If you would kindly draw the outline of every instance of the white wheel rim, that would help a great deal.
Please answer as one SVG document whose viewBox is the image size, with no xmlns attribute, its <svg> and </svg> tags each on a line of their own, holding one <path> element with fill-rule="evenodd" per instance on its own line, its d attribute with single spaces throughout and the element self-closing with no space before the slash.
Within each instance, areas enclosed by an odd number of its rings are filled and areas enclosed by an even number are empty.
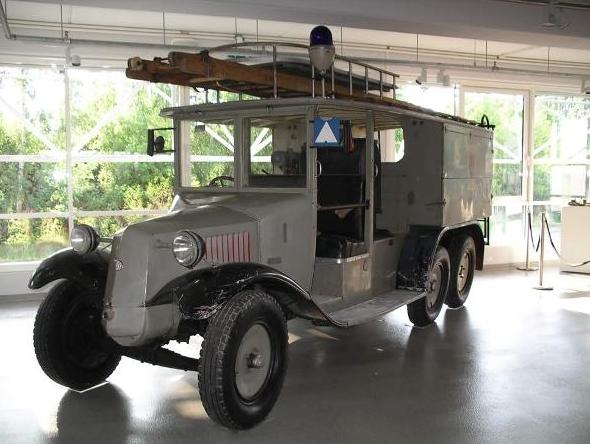
<svg viewBox="0 0 590 444">
<path fill-rule="evenodd" d="M 443 272 L 442 269 L 442 265 L 437 263 L 433 268 L 432 272 L 431 272 L 427 290 L 426 299 L 428 309 L 431 310 L 436 305 L 440 290 Z"/>
<path fill-rule="evenodd" d="M 270 371 L 272 355 L 271 341 L 270 336 L 266 328 L 260 324 L 255 324 L 245 333 L 241 341 L 236 358 L 235 365 L 235 378 L 236 388 L 240 396 L 247 401 L 253 400 L 265 384 Z"/>
<path fill-rule="evenodd" d="M 470 263 L 470 257 L 468 252 L 464 252 L 459 263 L 457 278 L 457 288 L 459 291 L 463 291 L 467 283 L 469 275 Z"/>
</svg>

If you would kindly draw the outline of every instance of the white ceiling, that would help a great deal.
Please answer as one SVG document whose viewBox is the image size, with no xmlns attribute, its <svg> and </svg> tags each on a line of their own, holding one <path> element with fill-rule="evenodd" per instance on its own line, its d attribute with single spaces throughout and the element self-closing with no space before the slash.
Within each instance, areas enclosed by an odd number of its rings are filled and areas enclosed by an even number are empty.
<svg viewBox="0 0 590 444">
<path fill-rule="evenodd" d="M 59 38 L 65 30 L 73 42 L 82 39 L 148 44 L 185 45 L 208 47 L 235 41 L 236 33 L 247 40 L 286 40 L 306 43 L 311 27 L 323 17 L 328 17 L 339 52 L 342 48 L 346 55 L 389 60 L 401 60 L 452 64 L 470 67 L 492 66 L 495 61 L 500 68 L 524 68 L 545 71 L 570 73 L 590 77 L 590 13 L 578 10 L 566 10 L 572 22 L 566 30 L 550 32 L 541 26 L 543 8 L 497 0 L 396 0 L 366 0 L 354 3 L 349 0 L 272 0 L 272 6 L 263 6 L 260 0 L 239 1 L 221 0 L 214 2 L 175 0 L 162 1 L 98 0 L 92 2 L 72 0 L 70 5 L 60 5 L 50 1 L 32 2 L 7 0 L 6 9 L 12 32 L 18 35 L 32 35 Z M 41 45 L 18 41 L 7 41 L 0 38 L 0 57 L 6 59 L 19 54 L 33 53 L 42 63 L 63 55 L 64 45 L 54 44 Z M 77 50 L 85 56 L 99 60 L 101 65 L 118 66 L 131 55 L 165 56 L 167 48 L 132 50 L 125 48 L 84 48 L 80 44 Z M 493 31 L 490 27 L 500 12 L 511 11 L 515 15 Z M 285 18 L 290 10 L 293 21 L 246 18 L 253 16 Z M 366 23 L 372 18 L 372 30 L 349 24 Z M 446 26 L 460 19 L 468 23 L 454 27 Z M 525 20 L 519 16 L 524 11 L 536 15 Z M 414 32 L 400 32 L 414 22 Z M 406 25 L 395 26 L 394 15 Z M 547 43 L 559 42 L 561 46 L 552 45 L 548 50 Z M 326 16 L 332 8 L 339 12 Z M 227 15 L 228 10 L 242 17 Z M 341 28 L 337 23 L 350 23 Z M 514 24 L 520 22 L 520 32 Z M 476 4 L 480 11 L 473 11 Z"/>
<path fill-rule="evenodd" d="M 151 20 L 141 12 L 149 11 L 185 14 L 239 17 L 287 22 L 314 23 L 322 22 L 331 25 L 357 28 L 471 38 L 554 46 L 583 48 L 588 46 L 590 35 L 590 9 L 564 9 L 569 25 L 565 30 L 548 30 L 543 27 L 545 7 L 534 3 L 544 0 L 530 1 L 479 0 L 255 0 L 144 0 L 140 2 L 135 0 L 69 0 L 68 4 L 79 6 L 91 6 L 112 9 L 125 9 L 134 11 L 138 20 L 145 18 L 146 26 Z M 132 26 L 133 18 L 114 14 L 108 19 L 123 26 Z M 59 3 L 54 0 L 37 0 L 45 4 Z M 71 15 L 75 21 L 81 18 L 76 12 Z M 580 0 L 579 4 L 589 4 Z"/>
</svg>

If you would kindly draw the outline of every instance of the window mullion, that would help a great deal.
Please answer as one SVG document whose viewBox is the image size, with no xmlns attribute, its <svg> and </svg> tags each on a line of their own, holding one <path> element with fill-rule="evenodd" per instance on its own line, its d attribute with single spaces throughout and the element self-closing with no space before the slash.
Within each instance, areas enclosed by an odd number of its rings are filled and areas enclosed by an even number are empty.
<svg viewBox="0 0 590 444">
<path fill-rule="evenodd" d="M 73 186 L 72 142 L 71 139 L 71 112 L 70 89 L 70 81 L 68 72 L 68 68 L 64 65 L 64 72 L 63 76 L 64 80 L 64 110 L 65 132 L 66 165 L 67 202 L 68 224 L 68 232 L 70 235 L 73 228 L 74 222 Z"/>
</svg>

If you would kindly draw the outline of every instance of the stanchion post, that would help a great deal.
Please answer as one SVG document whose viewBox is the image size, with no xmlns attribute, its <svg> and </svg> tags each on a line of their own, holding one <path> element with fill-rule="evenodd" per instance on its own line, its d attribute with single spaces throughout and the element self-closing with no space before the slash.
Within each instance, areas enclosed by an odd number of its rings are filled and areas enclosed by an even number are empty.
<svg viewBox="0 0 590 444">
<path fill-rule="evenodd" d="M 532 219 L 531 212 L 530 209 L 527 213 L 526 241 L 526 248 L 525 265 L 523 266 L 515 267 L 519 270 L 524 271 L 535 271 L 539 268 L 530 265 L 529 260 L 530 241 L 532 234 L 530 228 L 532 225 Z"/>
<path fill-rule="evenodd" d="M 539 271 L 539 285 L 534 287 L 534 289 L 541 290 L 552 290 L 554 287 L 543 285 L 544 261 L 544 242 L 545 236 L 544 236 L 546 225 L 546 219 L 545 212 L 541 212 L 541 221 L 540 244 L 540 248 Z"/>
</svg>

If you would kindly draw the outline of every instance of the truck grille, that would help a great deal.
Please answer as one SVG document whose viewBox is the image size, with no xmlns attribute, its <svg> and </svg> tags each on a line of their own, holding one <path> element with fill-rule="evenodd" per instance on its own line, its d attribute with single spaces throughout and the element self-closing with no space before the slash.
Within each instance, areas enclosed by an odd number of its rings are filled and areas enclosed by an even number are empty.
<svg viewBox="0 0 590 444">
<path fill-rule="evenodd" d="M 250 238 L 248 232 L 239 232 L 235 233 L 223 234 L 210 236 L 205 238 L 206 246 L 205 260 L 209 262 L 223 263 L 236 262 L 248 262 L 251 260 L 250 249 Z"/>
</svg>

